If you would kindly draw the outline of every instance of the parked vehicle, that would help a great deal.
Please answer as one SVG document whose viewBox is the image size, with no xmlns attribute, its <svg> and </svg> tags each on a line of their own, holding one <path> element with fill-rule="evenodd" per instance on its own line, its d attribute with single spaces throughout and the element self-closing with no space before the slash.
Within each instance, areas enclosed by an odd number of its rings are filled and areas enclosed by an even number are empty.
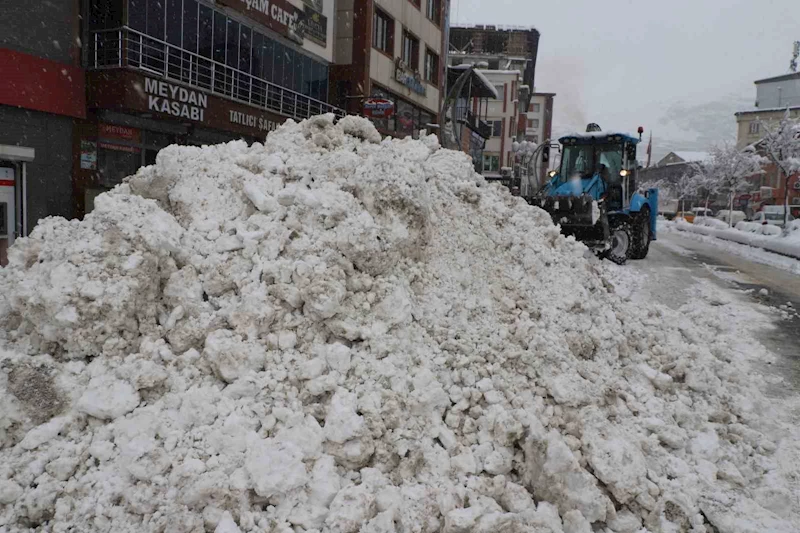
<svg viewBox="0 0 800 533">
<path fill-rule="evenodd" d="M 683 218 L 686 222 L 690 223 L 694 223 L 695 216 L 694 212 L 688 211 L 690 212 L 683 211 L 676 213 L 675 220 Z"/>
<path fill-rule="evenodd" d="M 735 210 L 733 211 L 726 210 L 722 210 L 717 213 L 716 219 L 717 219 L 735 226 L 738 223 L 746 220 L 747 218 L 746 214 L 742 211 Z"/>
<path fill-rule="evenodd" d="M 670 199 L 664 198 L 659 197 L 658 214 L 663 216 L 668 220 L 673 220 L 679 210 L 679 200 L 674 199 Z"/>
<path fill-rule="evenodd" d="M 784 225 L 784 215 L 785 211 L 784 206 L 764 206 L 762 210 L 756 213 L 751 221 L 765 225 L 774 225 L 782 228 Z M 788 217 L 789 223 L 795 219 L 790 213 Z"/>
<path fill-rule="evenodd" d="M 713 210 L 705 208 L 706 207 L 694 207 L 696 208 L 692 208 L 692 212 L 696 215 L 695 216 L 701 217 L 702 216 L 711 217 L 715 216 Z"/>
</svg>

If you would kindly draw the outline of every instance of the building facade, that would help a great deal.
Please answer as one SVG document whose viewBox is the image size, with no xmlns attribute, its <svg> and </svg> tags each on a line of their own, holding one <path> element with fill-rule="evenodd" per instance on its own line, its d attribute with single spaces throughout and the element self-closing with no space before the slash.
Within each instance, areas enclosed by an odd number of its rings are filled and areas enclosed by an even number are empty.
<svg viewBox="0 0 800 533">
<path fill-rule="evenodd" d="M 741 149 L 755 144 L 763 138 L 764 134 L 763 127 L 770 127 L 779 122 L 784 117 L 787 107 L 780 109 L 760 109 L 741 111 L 735 114 L 737 126 L 737 148 Z M 794 118 L 800 117 L 800 106 L 789 107 L 790 116 Z"/>
<path fill-rule="evenodd" d="M 142 165 L 154 164 L 157 152 L 172 143 L 196 145 L 217 143 L 241 138 L 251 142 L 264 139 L 267 133 L 289 118 L 299 120 L 324 112 L 344 113 L 328 103 L 329 70 L 335 43 L 332 35 L 334 12 L 333 0 L 275 0 L 268 2 L 237 0 L 89 0 L 84 4 L 86 25 L 84 59 L 87 69 L 87 119 L 77 124 L 74 142 L 75 153 L 73 172 L 75 211 L 78 216 L 92 210 L 94 196 L 116 185 Z"/>
<path fill-rule="evenodd" d="M 79 15 L 80 5 L 78 1 L 67 0 L 51 3 L 11 0 L 3 3 L 0 21 L 0 264 L 6 264 L 7 249 L 17 237 L 26 236 L 40 218 L 51 215 L 70 217 L 74 214 L 71 201 L 72 138 L 76 120 L 86 116 L 85 93 L 85 75 L 81 65 Z"/>
<path fill-rule="evenodd" d="M 513 70 L 506 71 L 496 70 L 480 70 L 481 74 L 492 84 L 497 94 L 497 98 L 489 100 L 486 120 L 491 127 L 492 135 L 486 141 L 482 159 L 482 175 L 488 179 L 508 179 L 514 160 L 512 145 L 517 133 L 519 111 L 518 106 L 517 92 L 521 82 L 521 72 Z"/>
<path fill-rule="evenodd" d="M 762 109 L 770 109 L 792 107 L 800 107 L 800 73 L 795 73 L 788 74 L 755 81 L 757 95 L 756 100 L 755 107 Z"/>
<path fill-rule="evenodd" d="M 429 129 L 438 123 L 443 88 L 445 81 L 443 42 L 445 33 L 447 0 L 339 0 L 336 9 L 336 50 L 331 72 L 331 102 L 352 114 L 364 114 L 364 103 L 371 98 L 392 102 L 392 112 L 387 116 L 371 118 L 382 134 L 396 137 L 417 136 L 422 129 Z"/>
</svg>

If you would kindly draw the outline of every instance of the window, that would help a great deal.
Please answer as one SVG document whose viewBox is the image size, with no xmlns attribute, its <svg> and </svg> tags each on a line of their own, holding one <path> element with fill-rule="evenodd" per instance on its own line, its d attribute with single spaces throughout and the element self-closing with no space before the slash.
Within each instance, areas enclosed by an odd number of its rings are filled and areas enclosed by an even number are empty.
<svg viewBox="0 0 800 533">
<path fill-rule="evenodd" d="M 505 98 L 505 92 L 504 85 L 495 85 L 494 87 L 498 95 L 497 99 L 503 101 Z"/>
<path fill-rule="evenodd" d="M 497 155 L 483 154 L 483 171 L 488 172 L 498 172 L 499 170 L 500 157 Z"/>
<path fill-rule="evenodd" d="M 441 11 L 441 0 L 427 0 L 426 9 L 426 15 L 428 19 L 438 26 L 440 25 Z"/>
<path fill-rule="evenodd" d="M 532 112 L 537 113 L 538 113 L 541 111 L 540 106 L 541 105 L 537 103 L 533 103 L 535 104 L 532 104 Z"/>
<path fill-rule="evenodd" d="M 386 13 L 376 8 L 374 12 L 373 23 L 373 47 L 391 55 L 393 52 L 393 40 L 394 20 Z"/>
<path fill-rule="evenodd" d="M 538 129 L 540 125 L 540 123 L 539 119 L 533 119 L 529 121 L 532 124 L 529 126 L 535 129 Z"/>
<path fill-rule="evenodd" d="M 500 120 L 496 120 L 492 122 L 492 136 L 495 137 L 501 137 L 502 135 L 503 130 L 502 125 L 502 121 Z"/>
<path fill-rule="evenodd" d="M 420 9 L 421 5 L 421 0 L 408 0 L 418 9 Z"/>
<path fill-rule="evenodd" d="M 419 40 L 406 30 L 403 33 L 402 59 L 410 69 L 417 71 L 419 68 Z"/>
<path fill-rule="evenodd" d="M 760 123 L 758 122 L 751 122 L 749 125 L 749 133 L 752 134 L 758 134 L 760 131 Z"/>
<path fill-rule="evenodd" d="M 438 85 L 439 67 L 439 58 L 437 54 L 433 53 L 430 49 L 426 49 L 425 60 L 425 80 L 435 85 Z"/>
<path fill-rule="evenodd" d="M 527 122 L 527 128 L 533 128 L 533 121 L 532 119 L 528 119 Z"/>
</svg>

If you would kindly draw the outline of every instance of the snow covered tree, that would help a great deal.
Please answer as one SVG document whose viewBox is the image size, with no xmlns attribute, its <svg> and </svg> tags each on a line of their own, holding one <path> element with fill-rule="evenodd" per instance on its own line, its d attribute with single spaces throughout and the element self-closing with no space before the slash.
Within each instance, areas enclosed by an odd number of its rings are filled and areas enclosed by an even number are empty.
<svg viewBox="0 0 800 533">
<path fill-rule="evenodd" d="M 681 203 L 681 211 L 685 211 L 685 199 L 688 197 L 695 196 L 698 191 L 698 183 L 697 174 L 693 172 L 685 172 L 676 181 L 672 182 L 668 186 L 670 190 Z"/>
<path fill-rule="evenodd" d="M 706 191 L 706 208 L 711 195 L 720 193 L 727 194 L 729 211 L 733 211 L 733 203 L 736 193 L 747 189 L 751 187 L 750 177 L 763 173 L 762 166 L 768 161 L 751 149 L 740 150 L 730 144 L 713 147 L 710 153 L 711 157 L 697 166 L 699 184 L 702 189 Z M 733 216 L 729 216 L 729 225 L 732 225 Z"/>
<path fill-rule="evenodd" d="M 789 185 L 789 179 L 795 173 L 800 171 L 800 119 L 792 119 L 788 107 L 783 117 L 773 128 L 759 120 L 761 127 L 764 132 L 764 137 L 759 144 L 765 152 L 769 160 L 776 165 L 779 173 L 779 180 L 782 176 L 784 182 L 784 196 L 783 200 L 784 210 L 784 227 L 788 227 L 789 207 L 788 203 Z"/>
</svg>

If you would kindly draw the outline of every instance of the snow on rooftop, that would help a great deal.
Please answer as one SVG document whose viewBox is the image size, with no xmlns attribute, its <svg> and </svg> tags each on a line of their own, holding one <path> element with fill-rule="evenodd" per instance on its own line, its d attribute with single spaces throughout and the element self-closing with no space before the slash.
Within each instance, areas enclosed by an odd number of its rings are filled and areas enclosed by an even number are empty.
<svg viewBox="0 0 800 533">
<path fill-rule="evenodd" d="M 682 151 L 676 151 L 670 152 L 687 162 L 698 162 L 707 160 L 711 156 L 706 152 Z"/>
<path fill-rule="evenodd" d="M 499 97 L 498 93 L 493 84 L 486 77 L 481 71 L 477 69 L 473 69 L 473 73 L 478 77 L 488 91 L 493 94 L 493 98 L 498 99 Z M 456 70 L 466 70 L 472 67 L 474 65 L 462 64 L 461 65 L 451 66 L 448 68 Z"/>
</svg>

